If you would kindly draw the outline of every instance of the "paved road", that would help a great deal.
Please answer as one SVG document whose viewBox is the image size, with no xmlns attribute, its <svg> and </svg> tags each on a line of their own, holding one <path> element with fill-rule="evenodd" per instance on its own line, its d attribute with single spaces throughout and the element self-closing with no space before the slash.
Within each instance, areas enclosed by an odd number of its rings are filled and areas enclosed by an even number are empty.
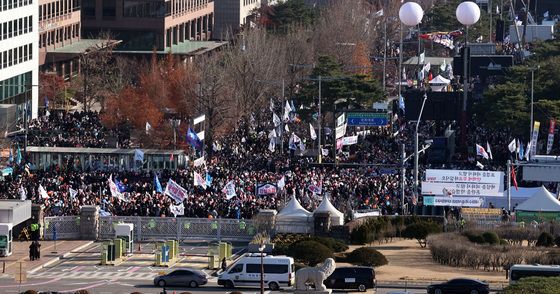
<svg viewBox="0 0 560 294">
<path fill-rule="evenodd" d="M 145 294 L 160 294 L 163 288 L 152 286 L 151 281 L 141 280 L 126 280 L 126 281 L 114 279 L 67 279 L 63 277 L 58 277 L 50 279 L 36 278 L 31 278 L 21 286 L 21 291 L 32 289 L 40 291 L 55 291 L 72 293 L 78 290 L 84 289 L 89 291 L 89 293 L 102 294 L 120 294 L 138 292 Z M 217 285 L 214 278 L 209 284 L 196 289 L 171 287 L 166 289 L 169 294 L 174 293 L 189 292 L 195 294 L 224 294 L 232 292 L 227 291 L 222 287 Z M 0 293 L 18 293 L 20 288 L 18 284 L 15 284 L 13 279 L 0 279 Z M 245 294 L 259 294 L 258 288 L 237 289 Z M 402 289 L 377 289 L 376 293 L 385 294 Z M 275 294 L 290 293 L 289 289 L 282 291 L 265 291 L 265 294 Z M 410 293 L 425 293 L 425 290 L 409 290 Z M 349 294 L 354 292 L 339 292 Z M 372 289 L 367 293 L 374 293 Z"/>
</svg>

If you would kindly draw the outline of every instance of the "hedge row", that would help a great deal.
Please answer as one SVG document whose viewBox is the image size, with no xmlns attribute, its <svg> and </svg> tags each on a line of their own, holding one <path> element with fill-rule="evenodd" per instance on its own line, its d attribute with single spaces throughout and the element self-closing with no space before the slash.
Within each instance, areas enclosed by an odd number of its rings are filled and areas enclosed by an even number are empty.
<svg viewBox="0 0 560 294">
<path fill-rule="evenodd" d="M 443 233 L 445 234 L 431 235 L 426 239 L 430 250 L 433 260 L 441 264 L 458 267 L 498 271 L 509 267 L 514 264 L 519 264 L 524 263 L 531 264 L 535 263 L 542 264 L 559 264 L 560 260 L 560 250 L 555 248 L 551 248 L 544 250 L 540 248 L 505 245 L 483 245 L 470 242 L 467 237 L 454 233 Z"/>
<path fill-rule="evenodd" d="M 354 244 L 368 244 L 377 241 L 381 242 L 383 240 L 387 242 L 391 240 L 395 237 L 404 237 L 403 234 L 407 226 L 420 223 L 430 223 L 441 226 L 437 218 L 432 219 L 415 216 L 398 216 L 390 217 L 385 216 L 381 217 L 370 218 L 351 232 L 351 242 Z"/>
</svg>

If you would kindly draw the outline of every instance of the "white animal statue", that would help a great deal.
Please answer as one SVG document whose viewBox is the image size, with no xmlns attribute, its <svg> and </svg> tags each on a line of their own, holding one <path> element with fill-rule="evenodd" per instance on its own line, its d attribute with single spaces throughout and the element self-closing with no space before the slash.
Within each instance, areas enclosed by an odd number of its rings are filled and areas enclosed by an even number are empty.
<svg viewBox="0 0 560 294">
<path fill-rule="evenodd" d="M 307 284 L 314 284 L 315 290 L 318 291 L 326 291 L 326 287 L 322 282 L 331 275 L 334 271 L 336 267 L 335 261 L 331 258 L 327 258 L 322 265 L 315 267 L 302 268 L 296 272 L 296 290 L 307 290 Z"/>
</svg>

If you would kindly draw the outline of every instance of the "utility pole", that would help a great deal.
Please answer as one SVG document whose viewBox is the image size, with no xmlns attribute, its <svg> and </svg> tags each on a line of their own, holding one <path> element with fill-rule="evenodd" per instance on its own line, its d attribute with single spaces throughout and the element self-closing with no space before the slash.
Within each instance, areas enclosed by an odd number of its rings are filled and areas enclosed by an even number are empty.
<svg viewBox="0 0 560 294">
<path fill-rule="evenodd" d="M 319 102 L 318 117 L 319 124 L 318 135 L 318 151 L 319 149 L 318 156 L 318 163 L 322 163 L 322 148 L 321 144 L 322 126 L 322 116 L 321 112 L 322 102 L 322 96 L 321 92 L 322 88 L 322 78 L 319 74 L 318 79 Z"/>
<path fill-rule="evenodd" d="M 383 70 L 382 85 L 382 89 L 385 94 L 386 86 L 386 73 L 387 47 L 387 17 L 384 11 L 384 41 L 383 60 Z M 388 7 L 387 6 L 387 0 L 386 0 L 384 8 Z"/>
<path fill-rule="evenodd" d="M 419 138 L 418 137 L 418 133 L 419 125 L 427 97 L 427 93 L 424 93 L 424 97 L 421 108 L 417 123 L 416 122 L 415 133 L 415 140 L 414 144 L 415 148 L 414 161 L 414 186 L 413 184 L 414 189 L 413 193 L 416 197 L 417 196 L 418 184 L 418 177 L 419 161 L 418 142 Z"/>
<path fill-rule="evenodd" d="M 285 79 L 283 78 L 281 82 L 282 90 L 281 88 L 282 102 L 282 107 L 284 107 L 285 101 Z M 282 135 L 284 131 L 284 123 L 282 119 L 282 123 L 281 140 L 281 153 L 283 156 L 284 152 L 284 136 Z"/>
<path fill-rule="evenodd" d="M 508 207 L 508 211 L 511 211 L 511 189 L 510 191 L 511 185 L 511 172 L 512 164 L 511 160 L 508 160 L 507 163 L 507 188 L 506 186 L 507 192 L 506 190 L 507 195 Z"/>
<path fill-rule="evenodd" d="M 531 141 L 533 131 L 534 119 L 534 71 L 539 69 L 541 67 L 539 66 L 531 68 L 530 67 L 531 75 L 531 94 L 530 99 L 531 97 L 530 120 L 530 132 L 529 137 Z"/>
<path fill-rule="evenodd" d="M 405 181 L 406 173 L 405 162 L 406 158 L 405 143 L 401 144 L 401 211 L 402 215 L 405 215 L 404 205 L 405 199 L 405 191 L 406 179 Z"/>
</svg>

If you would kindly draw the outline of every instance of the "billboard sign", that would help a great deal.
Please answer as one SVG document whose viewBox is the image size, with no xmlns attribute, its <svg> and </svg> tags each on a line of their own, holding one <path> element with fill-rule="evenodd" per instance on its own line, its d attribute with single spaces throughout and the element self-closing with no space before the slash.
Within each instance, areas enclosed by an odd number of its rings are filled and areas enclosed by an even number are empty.
<svg viewBox="0 0 560 294">
<path fill-rule="evenodd" d="M 388 125 L 389 120 L 387 112 L 349 112 L 346 114 L 348 126 L 384 126 Z"/>
<path fill-rule="evenodd" d="M 443 196 L 436 197 L 428 196 L 424 196 L 423 203 L 428 206 L 442 206 L 465 207 L 480 207 L 484 204 L 484 199 L 479 197 L 478 198 L 474 197 L 441 197 Z"/>
<path fill-rule="evenodd" d="M 503 172 L 481 171 L 459 170 L 442 170 L 428 169 L 426 172 L 426 181 L 422 183 L 422 193 L 430 195 L 463 196 L 486 196 L 503 197 L 504 183 L 503 185 L 504 176 Z"/>
</svg>

